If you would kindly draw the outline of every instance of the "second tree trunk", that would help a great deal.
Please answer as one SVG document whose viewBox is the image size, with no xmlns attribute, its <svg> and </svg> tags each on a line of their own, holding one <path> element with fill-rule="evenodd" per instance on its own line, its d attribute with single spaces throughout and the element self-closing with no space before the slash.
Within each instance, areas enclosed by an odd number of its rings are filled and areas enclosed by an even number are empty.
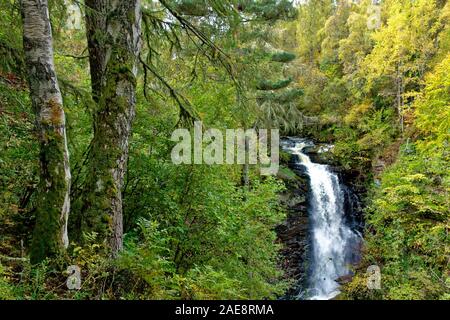
<svg viewBox="0 0 450 320">
<path fill-rule="evenodd" d="M 94 117 L 94 137 L 92 142 L 87 175 L 84 190 L 82 214 L 83 229 L 87 231 L 94 231 L 101 237 L 108 237 L 111 250 L 114 256 L 122 247 L 123 237 L 122 196 L 121 192 L 127 162 L 132 123 L 135 116 L 137 63 L 140 47 L 140 27 L 141 17 L 139 0 L 108 1 L 106 9 L 99 14 L 108 14 L 104 30 L 88 29 L 88 41 L 90 45 L 90 54 L 94 52 L 104 58 L 105 67 L 101 75 L 94 75 L 91 80 L 97 82 L 93 86 L 94 98 L 97 94 L 95 90 L 100 90 L 97 108 Z M 92 64 L 95 59 L 91 59 L 91 73 L 103 68 Z M 101 46 L 97 46 L 96 37 L 102 38 Z M 95 6 L 95 1 L 90 1 L 91 6 Z"/>
</svg>

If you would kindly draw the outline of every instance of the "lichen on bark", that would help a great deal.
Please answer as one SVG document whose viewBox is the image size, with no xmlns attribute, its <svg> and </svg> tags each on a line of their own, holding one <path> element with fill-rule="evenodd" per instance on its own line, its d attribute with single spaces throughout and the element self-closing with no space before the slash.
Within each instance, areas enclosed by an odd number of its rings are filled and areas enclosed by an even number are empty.
<svg viewBox="0 0 450 320">
<path fill-rule="evenodd" d="M 110 247 L 114 256 L 122 247 L 122 196 L 121 192 L 128 154 L 128 147 L 132 123 L 135 115 L 136 93 L 136 74 L 138 58 L 140 47 L 140 0 L 111 2 L 108 8 L 108 19 L 102 32 L 105 37 L 104 45 L 100 54 L 105 57 L 105 68 L 101 75 L 97 74 L 92 77 L 96 79 L 102 77 L 100 92 L 96 111 L 94 117 L 94 137 L 92 143 L 92 151 L 89 158 L 87 175 L 83 190 L 81 226 L 83 231 L 96 232 L 100 239 L 108 239 L 107 243 Z M 98 30 L 94 33 L 88 33 L 88 38 L 98 37 Z"/>
<path fill-rule="evenodd" d="M 71 179 L 65 125 L 65 115 L 63 110 L 61 93 L 59 88 L 54 65 L 51 28 L 47 0 L 21 0 L 21 7 L 23 26 L 23 40 L 28 82 L 32 104 L 36 119 L 36 127 L 40 144 L 40 182 L 38 188 L 36 215 L 36 223 L 30 253 L 30 259 L 33 264 L 63 252 L 68 245 L 67 226 L 67 221 L 70 209 L 70 203 L 69 196 Z"/>
<path fill-rule="evenodd" d="M 51 130 L 44 130 L 45 137 L 42 137 L 40 154 L 41 170 L 38 201 L 36 211 L 36 226 L 34 232 L 31 249 L 31 262 L 41 262 L 44 258 L 54 256 L 62 253 L 68 244 L 67 235 L 67 217 L 64 211 L 68 212 L 69 200 L 67 191 L 69 187 L 64 166 L 65 159 L 64 158 L 64 137 L 58 133 Z"/>
</svg>

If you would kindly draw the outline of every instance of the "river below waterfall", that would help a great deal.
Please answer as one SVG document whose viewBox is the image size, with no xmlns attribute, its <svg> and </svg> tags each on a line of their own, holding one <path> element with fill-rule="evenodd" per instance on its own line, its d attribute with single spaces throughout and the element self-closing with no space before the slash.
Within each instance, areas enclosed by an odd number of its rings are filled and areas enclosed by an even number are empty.
<svg viewBox="0 0 450 320">
<path fill-rule="evenodd" d="M 304 150 L 315 145 L 311 142 L 301 138 L 290 137 L 282 140 L 282 147 L 284 151 L 290 153 L 293 157 L 294 166 L 302 167 L 303 171 L 309 178 L 308 212 L 310 249 L 309 254 L 309 267 L 307 271 L 306 281 L 298 295 L 298 299 L 323 300 L 332 299 L 340 293 L 338 279 L 351 275 L 351 265 L 355 263 L 359 254 L 359 245 L 361 241 L 361 236 L 348 217 L 352 215 L 345 203 L 349 191 L 339 179 L 338 175 L 333 172 L 328 165 L 321 164 L 312 162 L 310 158 Z"/>
</svg>

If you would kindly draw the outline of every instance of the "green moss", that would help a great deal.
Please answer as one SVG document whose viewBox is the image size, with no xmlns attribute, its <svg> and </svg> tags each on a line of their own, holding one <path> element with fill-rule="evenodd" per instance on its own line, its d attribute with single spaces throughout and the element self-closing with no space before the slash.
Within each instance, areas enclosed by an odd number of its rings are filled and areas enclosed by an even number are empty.
<svg viewBox="0 0 450 320">
<path fill-rule="evenodd" d="M 288 180 L 298 179 L 298 175 L 289 168 L 284 166 L 281 166 L 279 171 L 278 176 L 279 177 L 283 179 Z"/>
<path fill-rule="evenodd" d="M 10 300 L 14 299 L 13 289 L 12 285 L 8 282 L 6 277 L 5 275 L 5 271 L 4 267 L 0 264 L 0 300 Z"/>
<path fill-rule="evenodd" d="M 135 61 L 133 54 L 120 46 L 113 48 L 107 67 L 106 76 L 107 81 L 101 92 L 101 96 L 97 110 L 96 115 L 98 125 L 93 142 L 93 151 L 89 160 L 88 176 L 85 184 L 82 209 L 82 230 L 89 232 L 93 231 L 99 234 L 99 239 L 106 239 L 113 229 L 113 202 L 119 202 L 120 192 L 120 182 L 113 177 L 112 171 L 117 169 L 118 164 L 125 151 L 121 147 L 124 139 L 128 139 L 127 132 L 118 132 L 118 127 L 122 128 L 130 125 L 126 123 L 118 124 L 118 121 L 124 122 L 133 120 L 128 118 L 134 106 L 129 103 L 127 93 L 120 95 L 117 91 L 118 86 L 125 83 L 129 90 L 133 90 L 136 86 L 136 78 L 132 71 Z"/>
<path fill-rule="evenodd" d="M 31 264 L 39 263 L 47 257 L 51 257 L 60 254 L 64 249 L 61 237 L 61 211 L 64 204 L 66 193 L 69 187 L 66 180 L 64 166 L 64 160 L 65 146 L 64 137 L 55 131 L 47 130 L 44 132 L 45 138 L 41 144 L 40 156 L 41 162 L 41 175 L 38 189 L 39 193 L 36 210 L 36 224 L 33 237 L 30 254 Z"/>
</svg>

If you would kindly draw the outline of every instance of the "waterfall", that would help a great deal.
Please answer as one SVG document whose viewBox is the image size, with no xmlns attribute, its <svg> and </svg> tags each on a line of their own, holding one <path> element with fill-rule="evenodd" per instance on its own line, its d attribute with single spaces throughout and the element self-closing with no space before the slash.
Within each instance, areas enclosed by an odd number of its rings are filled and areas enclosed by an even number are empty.
<svg viewBox="0 0 450 320">
<path fill-rule="evenodd" d="M 350 274 L 349 266 L 352 262 L 356 249 L 361 237 L 346 223 L 344 205 L 344 199 L 345 195 L 341 187 L 338 176 L 331 171 L 328 166 L 312 162 L 308 155 L 303 152 L 304 148 L 312 145 L 307 140 L 296 138 L 290 138 L 287 142 L 282 144 L 285 150 L 295 156 L 295 163 L 305 168 L 310 180 L 309 210 L 311 247 L 310 258 L 310 268 L 307 287 L 301 294 L 302 298 L 317 300 L 331 299 L 339 293 L 339 284 L 335 281 L 339 278 Z"/>
</svg>

